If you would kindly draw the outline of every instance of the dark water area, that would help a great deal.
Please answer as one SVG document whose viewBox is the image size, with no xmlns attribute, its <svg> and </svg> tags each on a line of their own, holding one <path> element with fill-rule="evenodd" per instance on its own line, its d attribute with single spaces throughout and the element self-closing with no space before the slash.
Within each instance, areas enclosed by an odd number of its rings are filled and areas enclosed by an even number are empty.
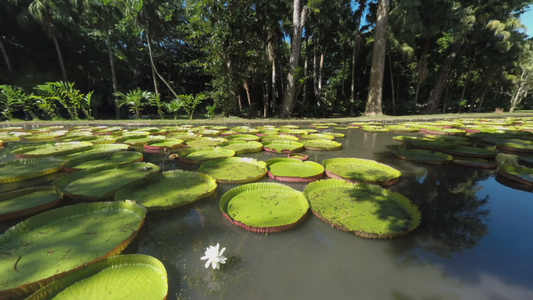
<svg viewBox="0 0 533 300">
<path fill-rule="evenodd" d="M 219 185 L 216 194 L 190 205 L 167 211 L 149 212 L 139 235 L 124 253 L 139 253 L 154 256 L 166 265 L 169 281 L 169 299 L 533 299 L 533 227 L 531 223 L 533 212 L 533 193 L 505 186 L 496 180 L 495 171 L 477 169 L 455 165 L 428 165 L 401 160 L 390 152 L 403 145 L 391 138 L 398 134 L 363 132 L 357 129 L 332 131 L 345 133 L 347 137 L 335 139 L 343 144 L 343 149 L 332 151 L 305 151 L 310 160 L 320 163 L 326 159 L 336 157 L 352 157 L 373 159 L 398 169 L 403 173 L 401 180 L 389 188 L 408 197 L 422 212 L 422 222 L 419 228 L 403 238 L 380 240 L 364 239 L 334 228 L 310 214 L 297 227 L 285 232 L 269 234 L 250 233 L 224 219 L 217 202 L 224 193 L 237 185 Z M 218 244 L 226 248 L 227 263 L 219 270 L 206 269 L 201 259 L 207 246 Z M 169 159 L 167 154 L 146 153 L 144 160 L 158 164 L 165 170 L 177 169 L 198 170 L 197 166 Z M 283 156 L 278 154 L 263 152 L 242 155 L 262 160 Z M 47 185 L 52 179 L 31 180 L 24 185 Z M 12 159 L 6 148 L 0 155 L 1 160 Z M 290 183 L 291 187 L 303 191 L 305 183 Z M 1 232 L 20 219 L 9 223 L 0 224 Z M 15 188 L 5 185 L 0 188 L 0 193 Z M 267 176 L 259 181 L 276 182 Z M 68 199 L 63 205 L 75 203 Z"/>
</svg>

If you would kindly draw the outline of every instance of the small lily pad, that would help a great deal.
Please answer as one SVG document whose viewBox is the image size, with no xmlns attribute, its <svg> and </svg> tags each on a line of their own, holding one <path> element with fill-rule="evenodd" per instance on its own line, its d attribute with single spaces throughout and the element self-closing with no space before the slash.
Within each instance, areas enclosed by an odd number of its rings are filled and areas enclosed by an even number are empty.
<svg viewBox="0 0 533 300">
<path fill-rule="evenodd" d="M 263 147 L 265 151 L 279 153 L 283 153 L 287 154 L 295 152 L 300 152 L 304 150 L 304 144 L 299 142 L 294 141 L 274 140 L 273 141 L 269 141 L 263 142 Z"/>
</svg>

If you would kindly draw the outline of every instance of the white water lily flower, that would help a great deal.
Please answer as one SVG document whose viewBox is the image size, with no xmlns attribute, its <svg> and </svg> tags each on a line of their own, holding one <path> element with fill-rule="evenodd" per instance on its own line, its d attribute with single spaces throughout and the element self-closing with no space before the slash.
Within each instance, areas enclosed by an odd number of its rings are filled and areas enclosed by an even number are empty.
<svg viewBox="0 0 533 300">
<path fill-rule="evenodd" d="M 215 269 L 220 269 L 220 264 L 225 264 L 227 258 L 223 255 L 223 254 L 226 249 L 225 247 L 223 248 L 219 251 L 219 247 L 221 246 L 217 242 L 216 246 L 210 246 L 206 249 L 205 254 L 201 259 L 202 260 L 207 260 L 204 268 L 208 268 L 211 263 L 212 268 Z"/>
</svg>

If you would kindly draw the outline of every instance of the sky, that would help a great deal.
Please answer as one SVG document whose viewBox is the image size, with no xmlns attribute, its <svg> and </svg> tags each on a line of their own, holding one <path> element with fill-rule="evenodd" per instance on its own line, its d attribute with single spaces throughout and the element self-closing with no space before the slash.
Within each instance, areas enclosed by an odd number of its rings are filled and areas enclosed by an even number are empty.
<svg viewBox="0 0 533 300">
<path fill-rule="evenodd" d="M 525 13 L 521 15 L 521 22 L 527 27 L 527 31 L 526 32 L 530 37 L 533 36 L 533 6 L 529 6 L 530 10 Z"/>
</svg>

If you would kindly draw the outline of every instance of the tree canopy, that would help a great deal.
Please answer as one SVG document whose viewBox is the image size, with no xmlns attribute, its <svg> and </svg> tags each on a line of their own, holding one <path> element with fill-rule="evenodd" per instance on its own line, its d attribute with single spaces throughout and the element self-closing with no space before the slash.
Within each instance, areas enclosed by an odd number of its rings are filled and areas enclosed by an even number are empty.
<svg viewBox="0 0 533 300">
<path fill-rule="evenodd" d="M 320 117 L 377 114 L 400 115 L 404 114 L 531 109 L 533 82 L 532 39 L 526 35 L 519 18 L 533 2 L 524 0 L 492 0 L 484 1 L 462 0 L 333 0 L 184 0 L 7 0 L 0 3 L 0 94 L 1 118 L 125 118 L 129 112 L 151 118 L 175 117 L 180 111 L 190 117 L 194 112 L 255 117 L 281 116 Z M 149 96 L 143 104 L 129 106 L 126 95 L 135 92 Z M 43 94 L 46 88 L 64 89 L 56 95 Z M 192 107 L 185 102 L 189 99 L 202 99 Z"/>
</svg>

